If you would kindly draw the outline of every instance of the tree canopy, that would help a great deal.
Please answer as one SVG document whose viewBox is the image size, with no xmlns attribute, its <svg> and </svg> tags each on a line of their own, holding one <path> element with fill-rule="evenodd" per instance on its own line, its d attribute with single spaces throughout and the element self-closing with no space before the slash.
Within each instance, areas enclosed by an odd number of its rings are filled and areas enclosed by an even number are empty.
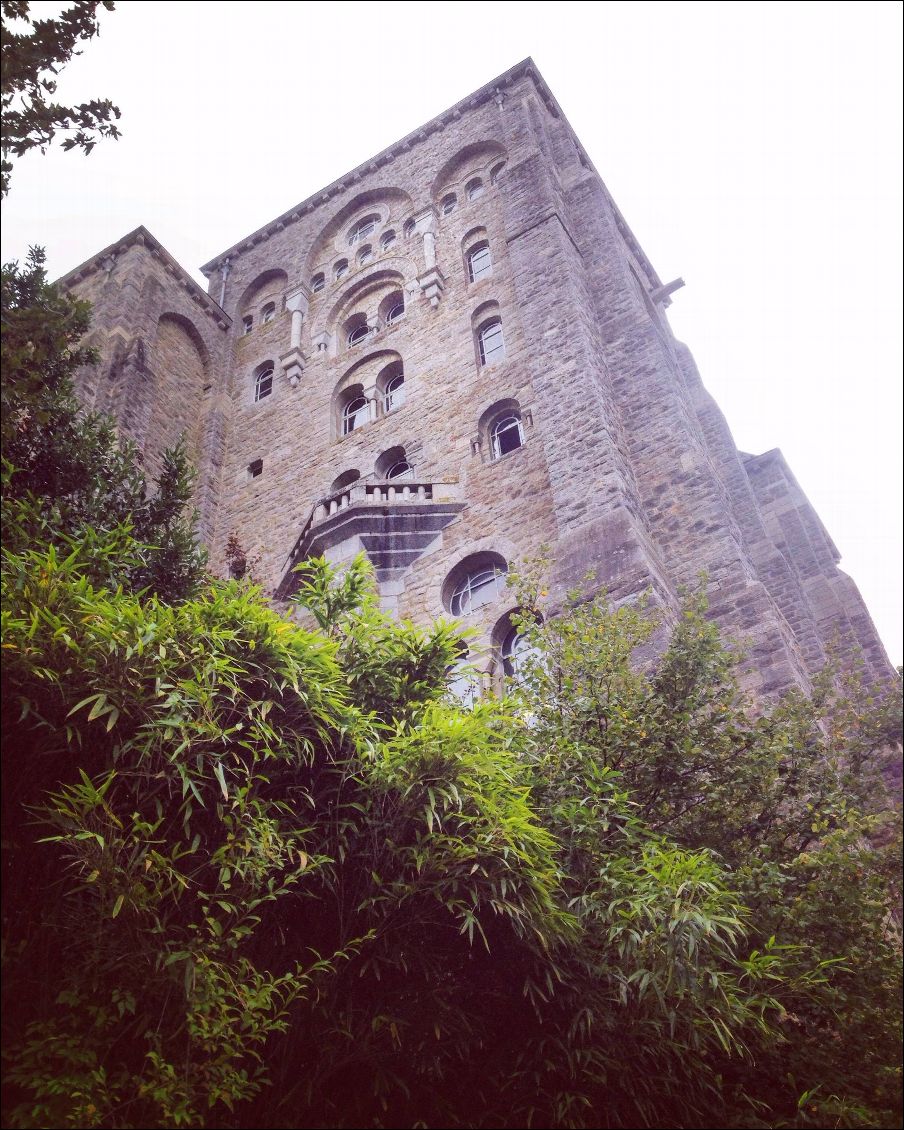
<svg viewBox="0 0 904 1130">
<path fill-rule="evenodd" d="M 109 99 L 98 99 L 68 107 L 52 101 L 57 86 L 54 77 L 79 51 L 79 45 L 99 34 L 97 10 L 101 6 L 110 11 L 114 9 L 113 0 L 78 0 L 53 19 L 33 19 L 30 4 L 25 0 L 2 0 L 2 80 L 0 84 L 0 100 L 2 104 L 2 161 L 0 165 L 0 195 L 6 196 L 9 190 L 14 159 L 37 147 L 43 153 L 59 134 L 63 133 L 62 148 L 67 149 L 79 148 L 89 154 L 100 137 L 117 138 L 121 135 L 115 123 L 121 112 Z"/>
</svg>

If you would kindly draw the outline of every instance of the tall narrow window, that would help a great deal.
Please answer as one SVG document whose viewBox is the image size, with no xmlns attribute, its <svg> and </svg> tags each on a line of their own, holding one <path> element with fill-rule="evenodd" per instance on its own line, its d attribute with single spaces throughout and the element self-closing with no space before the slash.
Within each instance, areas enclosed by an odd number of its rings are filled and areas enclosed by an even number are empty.
<svg viewBox="0 0 904 1130">
<path fill-rule="evenodd" d="M 272 394 L 274 369 L 272 365 L 267 365 L 256 374 L 254 388 L 254 401 L 258 402 Z"/>
<path fill-rule="evenodd" d="M 325 277 L 323 273 L 318 273 L 311 279 L 310 289 L 313 294 L 323 290 L 325 286 Z"/>
<path fill-rule="evenodd" d="M 244 315 L 242 322 L 242 328 L 243 336 L 251 333 L 253 326 L 253 315 Z"/>
<path fill-rule="evenodd" d="M 398 373 L 392 376 L 385 386 L 383 404 L 384 413 L 388 413 L 400 407 L 405 401 L 406 391 L 404 385 L 404 377 L 403 373 Z"/>
<path fill-rule="evenodd" d="M 453 194 L 448 194 L 443 199 L 441 203 L 441 214 L 445 216 L 454 212 L 457 206 L 457 197 Z"/>
<path fill-rule="evenodd" d="M 416 228 L 416 222 L 412 219 L 408 219 L 403 226 L 403 233 L 406 238 L 410 237 L 414 232 Z"/>
<path fill-rule="evenodd" d="M 492 445 L 492 458 L 497 459 L 504 455 L 521 447 L 524 443 L 524 438 L 521 420 L 517 415 L 508 415 L 495 423 L 491 431 Z"/>
<path fill-rule="evenodd" d="M 368 244 L 363 247 L 358 253 L 357 258 L 359 264 L 363 265 L 370 261 L 373 257 L 373 253 L 372 246 Z"/>
<path fill-rule="evenodd" d="M 481 365 L 488 365 L 502 360 L 505 355 L 505 351 L 501 319 L 496 318 L 482 326 L 479 332 L 478 339 Z"/>
<path fill-rule="evenodd" d="M 467 647 L 463 649 L 456 663 L 447 671 L 448 687 L 448 693 L 463 709 L 472 709 L 480 699 L 480 676 L 469 663 Z"/>
<path fill-rule="evenodd" d="M 470 282 L 474 282 L 481 278 L 491 274 L 492 266 L 489 244 L 485 241 L 476 245 L 468 254 L 468 270 Z"/>
<path fill-rule="evenodd" d="M 343 412 L 343 435 L 347 435 L 365 425 L 369 420 L 369 404 L 366 398 L 362 396 L 358 396 L 345 405 Z"/>
<path fill-rule="evenodd" d="M 396 235 L 395 231 L 390 229 L 381 236 L 380 241 L 380 248 L 385 251 L 395 243 L 396 239 Z"/>
<path fill-rule="evenodd" d="M 346 259 L 342 259 L 335 264 L 333 271 L 334 279 L 338 280 L 344 277 L 348 273 L 349 267 L 348 261 Z"/>
<path fill-rule="evenodd" d="M 261 315 L 261 320 L 262 324 L 266 324 L 270 322 L 274 319 L 276 310 L 275 303 L 269 302 L 262 308 Z"/>
</svg>

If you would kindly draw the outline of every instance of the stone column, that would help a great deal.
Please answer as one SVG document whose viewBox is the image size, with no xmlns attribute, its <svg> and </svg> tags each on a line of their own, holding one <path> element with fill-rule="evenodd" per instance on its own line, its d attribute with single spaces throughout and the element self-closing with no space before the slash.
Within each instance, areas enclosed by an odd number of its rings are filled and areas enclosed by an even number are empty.
<svg viewBox="0 0 904 1130">
<path fill-rule="evenodd" d="M 286 307 L 292 313 L 290 349 L 298 349 L 301 345 L 301 335 L 303 320 L 308 308 L 309 300 L 309 289 L 302 284 L 286 296 Z"/>
</svg>

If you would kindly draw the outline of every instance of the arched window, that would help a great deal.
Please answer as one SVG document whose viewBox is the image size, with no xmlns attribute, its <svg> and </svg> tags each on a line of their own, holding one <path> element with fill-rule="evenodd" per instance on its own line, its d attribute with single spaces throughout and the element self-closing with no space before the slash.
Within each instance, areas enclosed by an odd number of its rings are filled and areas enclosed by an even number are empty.
<svg viewBox="0 0 904 1130">
<path fill-rule="evenodd" d="M 361 478 L 359 469 L 349 469 L 335 478 L 330 486 L 328 493 L 331 495 L 336 492 L 345 488 L 358 481 Z"/>
<path fill-rule="evenodd" d="M 338 280 L 344 277 L 348 273 L 349 267 L 348 259 L 340 259 L 335 265 L 333 271 L 334 279 Z"/>
<path fill-rule="evenodd" d="M 493 167 L 490 176 L 490 181 L 491 185 L 495 185 L 498 182 L 500 175 L 504 169 L 505 163 L 503 162 Z"/>
<path fill-rule="evenodd" d="M 504 639 L 500 649 L 503 671 L 507 677 L 516 678 L 521 674 L 526 663 L 529 659 L 537 654 L 537 649 L 530 644 L 528 640 L 517 627 L 512 626 Z"/>
<path fill-rule="evenodd" d="M 478 333 L 478 341 L 481 365 L 488 365 L 502 360 L 505 355 L 505 350 L 501 319 L 495 318 L 483 324 Z"/>
<path fill-rule="evenodd" d="M 404 375 L 400 367 L 398 371 L 388 377 L 384 386 L 383 393 L 383 410 L 386 414 L 402 406 L 405 402 L 406 392 L 404 385 Z"/>
<path fill-rule="evenodd" d="M 492 263 L 488 241 L 482 241 L 469 250 L 467 257 L 469 280 L 473 282 L 492 273 Z"/>
<path fill-rule="evenodd" d="M 364 218 L 358 221 L 349 232 L 348 239 L 349 244 L 353 245 L 368 237 L 376 228 L 380 217 L 373 215 Z"/>
<path fill-rule="evenodd" d="M 375 462 L 375 471 L 377 478 L 385 480 L 405 478 L 409 479 L 413 477 L 414 469 L 408 458 L 404 447 L 399 445 L 391 448 L 381 454 Z"/>
<path fill-rule="evenodd" d="M 446 195 L 441 202 L 441 214 L 445 216 L 454 212 L 457 206 L 457 196 L 453 193 Z"/>
<path fill-rule="evenodd" d="M 353 347 L 365 340 L 369 335 L 370 331 L 366 322 L 361 322 L 349 331 L 347 338 L 347 343 L 348 347 Z"/>
<path fill-rule="evenodd" d="M 394 230 L 390 229 L 381 236 L 380 241 L 380 248 L 385 251 L 396 242 L 396 234 Z"/>
<path fill-rule="evenodd" d="M 395 302 L 386 312 L 386 324 L 390 325 L 402 318 L 405 312 L 404 300 Z"/>
<path fill-rule="evenodd" d="M 479 178 L 473 178 L 466 186 L 466 194 L 469 201 L 475 200 L 483 194 L 484 190 L 484 186 L 483 181 Z"/>
<path fill-rule="evenodd" d="M 322 273 L 318 273 L 313 276 L 310 285 L 310 289 L 313 294 L 323 290 L 325 286 L 325 275 Z"/>
<path fill-rule="evenodd" d="M 363 265 L 370 261 L 373 257 L 373 251 L 372 246 L 368 244 L 363 247 L 358 253 L 357 258 L 359 265 Z"/>
<path fill-rule="evenodd" d="M 403 226 L 403 233 L 406 238 L 410 237 L 414 233 L 416 226 L 414 219 L 408 219 Z"/>
<path fill-rule="evenodd" d="M 247 335 L 252 332 L 253 326 L 253 315 L 249 314 L 242 317 L 242 330 L 243 336 Z"/>
<path fill-rule="evenodd" d="M 269 302 L 264 305 L 261 311 L 261 323 L 266 324 L 274 320 L 276 309 L 275 303 Z"/>
<path fill-rule="evenodd" d="M 386 479 L 413 478 L 414 469 L 408 461 L 403 459 L 396 462 L 386 471 L 385 475 Z"/>
<path fill-rule="evenodd" d="M 343 409 L 342 418 L 342 435 L 348 435 L 353 431 L 364 426 L 370 420 L 370 411 L 369 402 L 362 394 L 348 401 Z"/>
<path fill-rule="evenodd" d="M 254 388 L 254 401 L 258 402 L 271 395 L 273 386 L 274 367 L 271 363 L 267 362 L 255 373 Z"/>
<path fill-rule="evenodd" d="M 448 595 L 448 610 L 454 616 L 467 616 L 483 606 L 494 602 L 505 589 L 507 566 L 497 554 L 491 557 L 466 560 L 451 576 L 451 590 Z"/>
<path fill-rule="evenodd" d="M 509 414 L 495 422 L 491 430 L 492 459 L 496 459 L 523 446 L 524 442 L 524 434 L 520 416 L 516 414 Z"/>
</svg>

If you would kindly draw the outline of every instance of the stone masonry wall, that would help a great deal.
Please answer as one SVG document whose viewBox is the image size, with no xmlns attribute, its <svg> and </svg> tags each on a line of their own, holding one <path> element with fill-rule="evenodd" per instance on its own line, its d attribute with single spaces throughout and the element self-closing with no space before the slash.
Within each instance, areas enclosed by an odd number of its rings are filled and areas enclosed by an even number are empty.
<svg viewBox="0 0 904 1130">
<path fill-rule="evenodd" d="M 591 570 L 617 601 L 649 591 L 668 619 L 704 570 L 713 617 L 748 645 L 747 682 L 764 693 L 808 683 L 834 635 L 863 649 L 872 676 L 887 674 L 888 662 L 865 609 L 811 508 L 777 453 L 742 457 L 685 348 L 670 332 L 661 283 L 529 60 L 205 265 L 210 294 L 205 297 L 142 228 L 63 280 L 96 304 L 95 340 L 104 362 L 81 382 L 85 399 L 112 412 L 143 447 L 150 469 L 177 432 L 185 431 L 202 471 L 199 495 L 213 564 L 222 569 L 225 541 L 234 531 L 271 591 L 283 581 L 295 542 L 335 487 L 405 457 L 416 483 L 446 484 L 466 505 L 383 596 L 399 614 L 424 622 L 446 613 L 444 583 L 464 559 L 499 553 L 511 566 L 549 547 L 551 609 Z M 514 599 L 504 591 L 467 617 L 487 645 L 498 644 Z M 495 459 L 489 427 L 502 411 L 520 411 L 524 445 Z M 482 364 L 478 334 L 493 319 L 501 320 L 505 352 Z M 468 253 L 485 242 L 493 269 L 471 281 Z M 344 435 L 343 408 L 357 396 L 369 403 Z M 385 400 L 386 379 L 404 372 L 404 399 Z M 489 671 L 498 663 L 490 647 L 481 662 Z M 386 317 L 403 300 L 404 316 Z"/>
</svg>

